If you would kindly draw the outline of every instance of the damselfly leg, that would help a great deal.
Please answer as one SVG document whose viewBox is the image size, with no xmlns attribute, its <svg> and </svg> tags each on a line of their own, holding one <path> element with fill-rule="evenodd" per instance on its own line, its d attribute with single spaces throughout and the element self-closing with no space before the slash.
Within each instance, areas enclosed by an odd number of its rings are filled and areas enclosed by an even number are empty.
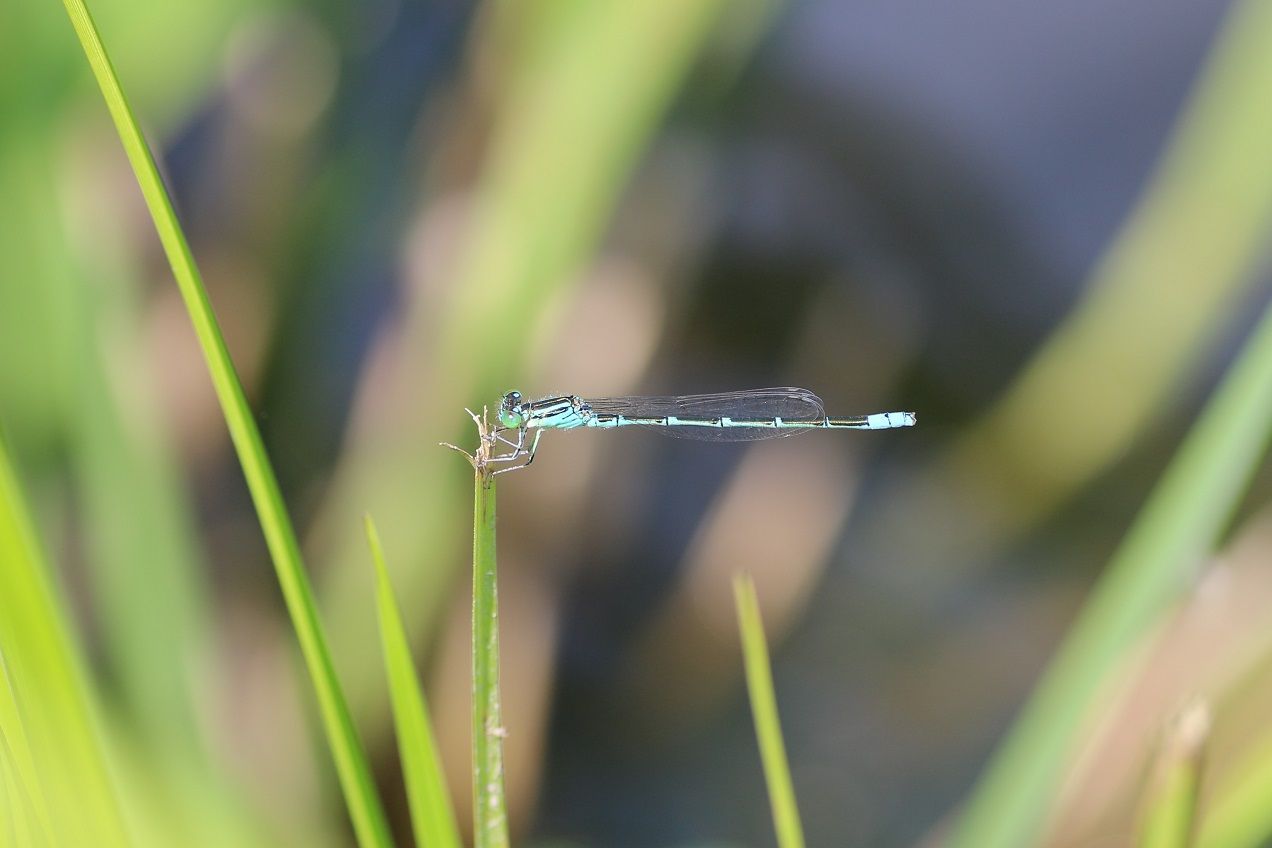
<svg viewBox="0 0 1272 848">
<path fill-rule="evenodd" d="M 517 440 L 513 442 L 502 434 L 510 431 L 506 428 L 495 429 L 492 442 L 502 444 L 513 449 L 513 452 L 503 457 L 492 456 L 491 460 L 500 459 L 510 459 L 518 457 L 523 449 L 526 432 L 526 428 L 516 428 L 517 436 Z"/>
<path fill-rule="evenodd" d="M 543 430 L 537 428 L 533 438 L 526 448 L 527 427 L 517 428 L 517 438 L 515 442 L 502 435 L 509 430 L 505 429 L 497 429 L 493 434 L 493 441 L 500 443 L 512 448 L 512 452 L 501 455 L 491 455 L 488 461 L 492 463 L 497 462 L 515 463 L 493 472 L 499 474 L 527 467 L 533 462 Z"/>
</svg>

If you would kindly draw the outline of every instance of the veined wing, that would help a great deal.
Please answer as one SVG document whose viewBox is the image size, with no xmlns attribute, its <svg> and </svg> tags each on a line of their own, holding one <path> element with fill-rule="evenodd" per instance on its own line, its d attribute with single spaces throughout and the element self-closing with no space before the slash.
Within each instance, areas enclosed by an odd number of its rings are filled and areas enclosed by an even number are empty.
<svg viewBox="0 0 1272 848">
<path fill-rule="evenodd" d="M 635 396 L 586 399 L 595 414 L 621 416 L 627 419 L 672 420 L 665 423 L 650 423 L 642 425 L 674 437 L 710 441 L 744 441 L 788 436 L 805 430 L 790 424 L 805 421 L 811 426 L 819 423 L 826 417 L 822 401 L 812 392 L 802 388 L 780 387 L 708 394 L 673 396 Z M 780 419 L 786 425 L 780 428 L 771 425 Z M 745 426 L 750 421 L 758 422 L 756 426 Z"/>
</svg>

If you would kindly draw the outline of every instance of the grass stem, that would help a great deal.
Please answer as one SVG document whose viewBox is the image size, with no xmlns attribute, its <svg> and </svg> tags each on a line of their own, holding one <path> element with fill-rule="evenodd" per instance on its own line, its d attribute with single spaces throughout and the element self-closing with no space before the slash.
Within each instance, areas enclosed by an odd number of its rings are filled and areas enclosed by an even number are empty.
<svg viewBox="0 0 1272 848">
<path fill-rule="evenodd" d="M 463 848 L 425 698 L 416 673 L 400 608 L 390 580 L 379 535 L 371 516 L 367 514 L 364 524 L 377 578 L 377 609 L 399 752 L 415 841 L 418 848 Z"/>
<path fill-rule="evenodd" d="M 750 575 L 735 575 L 734 592 L 742 643 L 748 688 L 779 848 L 803 848 L 804 841 L 802 826 L 796 802 L 778 714 L 769 655 L 754 583 Z"/>
<path fill-rule="evenodd" d="M 502 742 L 505 733 L 501 719 L 499 679 L 498 607 L 496 549 L 496 484 L 494 472 L 483 462 L 478 462 L 475 471 L 472 638 L 473 642 L 473 695 L 472 714 L 474 839 L 476 848 L 505 848 L 509 844 L 504 789 Z"/>
</svg>

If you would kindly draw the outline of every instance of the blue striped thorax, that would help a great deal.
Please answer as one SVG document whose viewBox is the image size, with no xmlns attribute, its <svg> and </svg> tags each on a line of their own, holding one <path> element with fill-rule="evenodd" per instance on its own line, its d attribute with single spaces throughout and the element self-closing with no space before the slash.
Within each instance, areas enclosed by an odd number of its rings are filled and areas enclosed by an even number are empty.
<svg viewBox="0 0 1272 848">
<path fill-rule="evenodd" d="M 571 429 L 588 425 L 593 413 L 589 404 L 576 396 L 557 396 L 534 401 L 524 406 L 525 426 L 552 429 Z"/>
</svg>

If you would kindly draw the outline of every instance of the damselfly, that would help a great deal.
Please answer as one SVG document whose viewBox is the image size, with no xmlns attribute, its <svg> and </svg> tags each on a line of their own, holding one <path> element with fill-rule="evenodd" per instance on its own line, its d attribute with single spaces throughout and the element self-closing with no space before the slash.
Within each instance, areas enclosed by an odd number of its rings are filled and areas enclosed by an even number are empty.
<svg viewBox="0 0 1272 848">
<path fill-rule="evenodd" d="M 490 438 L 507 450 L 504 454 L 490 457 L 491 462 L 510 463 L 497 473 L 527 466 L 532 462 L 544 431 L 584 428 L 607 429 L 629 426 L 653 428 L 675 437 L 715 441 L 744 441 L 791 435 L 813 429 L 853 429 L 874 430 L 913 426 L 917 420 L 914 412 L 890 412 L 844 417 L 827 416 L 821 398 L 806 389 L 786 387 L 696 395 L 652 397 L 640 396 L 587 399 L 571 395 L 525 401 L 520 392 L 510 391 L 502 397 L 496 417 L 497 425 Z"/>
</svg>

